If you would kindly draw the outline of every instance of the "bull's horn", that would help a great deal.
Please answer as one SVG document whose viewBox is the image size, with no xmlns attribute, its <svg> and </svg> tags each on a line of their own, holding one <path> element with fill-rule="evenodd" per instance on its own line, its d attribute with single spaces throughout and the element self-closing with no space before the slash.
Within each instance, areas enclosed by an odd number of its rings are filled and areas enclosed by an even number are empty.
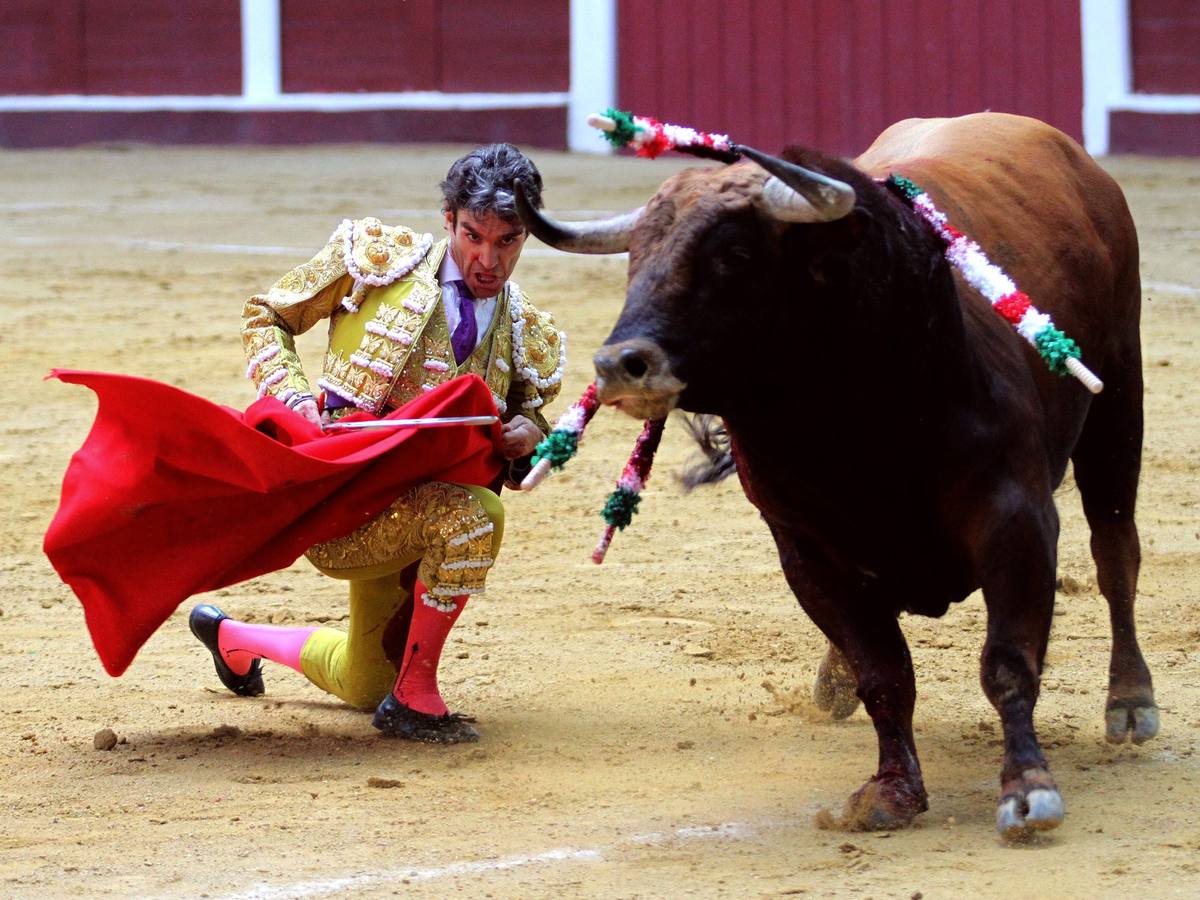
<svg viewBox="0 0 1200 900">
<path fill-rule="evenodd" d="M 558 222 L 545 216 L 530 204 L 519 181 L 514 184 L 517 212 L 527 230 L 548 245 L 567 252 L 590 254 L 608 254 L 628 251 L 631 231 L 645 207 L 606 219 L 587 222 Z"/>
<path fill-rule="evenodd" d="M 768 211 L 777 219 L 787 222 L 827 222 L 843 218 L 853 209 L 856 197 L 854 189 L 846 183 L 745 146 L 738 146 L 736 150 L 759 165 L 772 175 L 764 184 L 763 197 Z"/>
</svg>

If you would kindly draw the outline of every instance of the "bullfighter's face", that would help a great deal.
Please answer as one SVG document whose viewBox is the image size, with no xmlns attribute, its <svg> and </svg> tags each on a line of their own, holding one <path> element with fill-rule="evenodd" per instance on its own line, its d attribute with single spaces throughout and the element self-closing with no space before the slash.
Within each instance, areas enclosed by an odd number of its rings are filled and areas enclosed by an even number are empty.
<svg viewBox="0 0 1200 900">
<path fill-rule="evenodd" d="M 445 223 L 449 236 L 449 251 L 473 295 L 479 299 L 497 295 L 509 278 L 518 260 L 528 234 L 519 221 L 506 220 L 492 213 L 474 214 L 466 210 L 445 213 Z"/>
</svg>

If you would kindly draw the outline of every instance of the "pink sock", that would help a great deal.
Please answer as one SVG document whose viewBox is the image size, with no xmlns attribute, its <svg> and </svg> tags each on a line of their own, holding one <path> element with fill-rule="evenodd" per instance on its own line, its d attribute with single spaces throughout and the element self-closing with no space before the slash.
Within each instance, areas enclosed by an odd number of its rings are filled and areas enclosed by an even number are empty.
<svg viewBox="0 0 1200 900">
<path fill-rule="evenodd" d="M 419 580 L 414 588 L 413 613 L 399 676 L 392 693 L 400 703 L 415 711 L 437 716 L 445 715 L 449 710 L 440 694 L 437 679 L 437 672 L 443 647 L 449 632 L 461 613 L 468 598 L 467 594 L 441 600 L 454 603 L 455 609 L 450 612 L 443 612 L 423 601 L 427 589 Z"/>
<path fill-rule="evenodd" d="M 218 632 L 218 646 L 227 665 L 238 675 L 246 675 L 255 659 L 264 658 L 286 665 L 301 673 L 300 653 L 304 644 L 317 628 L 313 627 L 294 628 L 246 623 L 227 618 L 221 621 Z"/>
</svg>

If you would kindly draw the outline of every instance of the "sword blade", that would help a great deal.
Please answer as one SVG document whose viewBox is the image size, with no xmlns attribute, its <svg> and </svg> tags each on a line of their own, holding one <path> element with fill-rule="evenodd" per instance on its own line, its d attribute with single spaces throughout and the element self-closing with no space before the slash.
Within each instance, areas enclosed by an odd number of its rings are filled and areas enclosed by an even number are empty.
<svg viewBox="0 0 1200 900">
<path fill-rule="evenodd" d="M 321 426 L 325 432 L 348 430 L 403 428 L 405 427 L 426 428 L 479 425 L 489 425 L 498 421 L 498 417 L 487 415 L 478 416 L 443 417 L 396 419 L 388 419 L 348 422 L 335 422 Z"/>
</svg>

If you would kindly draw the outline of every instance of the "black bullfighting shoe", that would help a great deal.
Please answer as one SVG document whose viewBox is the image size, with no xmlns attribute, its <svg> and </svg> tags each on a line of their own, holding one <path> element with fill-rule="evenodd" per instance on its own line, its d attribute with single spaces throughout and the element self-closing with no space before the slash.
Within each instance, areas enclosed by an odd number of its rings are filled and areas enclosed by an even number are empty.
<svg viewBox="0 0 1200 900">
<path fill-rule="evenodd" d="M 439 716 L 418 712 L 401 704 L 390 692 L 377 709 L 372 724 L 386 736 L 430 743 L 453 744 L 479 741 L 479 732 L 470 724 L 475 719 L 458 713 L 449 713 Z"/>
<path fill-rule="evenodd" d="M 195 606 L 189 616 L 189 626 L 196 638 L 211 652 L 219 679 L 232 692 L 241 696 L 258 696 L 264 694 L 265 690 L 261 667 L 261 660 L 255 659 L 247 673 L 243 675 L 236 674 L 224 660 L 218 645 L 218 635 L 220 622 L 228 617 L 217 607 L 207 604 L 203 604 Z"/>
</svg>

